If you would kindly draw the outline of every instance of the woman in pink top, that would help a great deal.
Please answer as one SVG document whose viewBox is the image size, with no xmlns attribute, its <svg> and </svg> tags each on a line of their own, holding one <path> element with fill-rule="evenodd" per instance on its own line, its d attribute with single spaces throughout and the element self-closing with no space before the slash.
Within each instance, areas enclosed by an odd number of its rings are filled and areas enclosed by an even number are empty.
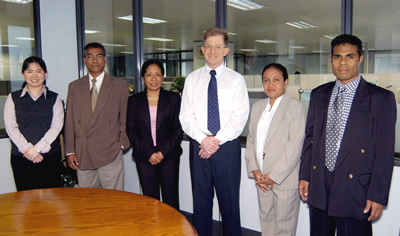
<svg viewBox="0 0 400 236">
<path fill-rule="evenodd" d="M 146 87 L 145 91 L 136 94 L 130 97 L 128 101 L 127 122 L 127 133 L 133 148 L 132 155 L 136 163 L 143 194 L 154 198 L 160 200 L 160 189 L 161 187 L 162 198 L 164 202 L 179 210 L 179 168 L 180 156 L 182 152 L 181 144 L 183 132 L 179 121 L 179 117 L 181 98 L 179 94 L 162 89 L 164 68 L 161 62 L 154 59 L 150 59 L 143 64 L 141 72 Z"/>
</svg>

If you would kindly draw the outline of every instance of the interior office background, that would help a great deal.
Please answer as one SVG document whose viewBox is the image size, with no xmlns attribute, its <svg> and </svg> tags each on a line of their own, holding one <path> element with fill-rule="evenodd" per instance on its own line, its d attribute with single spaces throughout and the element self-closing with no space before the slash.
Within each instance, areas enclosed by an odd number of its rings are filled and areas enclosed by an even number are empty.
<svg viewBox="0 0 400 236">
<path fill-rule="evenodd" d="M 204 59 L 199 51 L 203 32 L 208 28 L 215 25 L 226 27 L 230 35 L 230 53 L 226 64 L 244 75 L 251 97 L 259 100 L 261 69 L 270 62 L 278 62 L 288 67 L 293 94 L 306 102 L 308 91 L 323 82 L 334 80 L 330 64 L 330 40 L 343 32 L 356 34 L 363 42 L 364 61 L 360 68 L 363 75 L 369 81 L 394 92 L 399 104 L 400 70 L 400 2 L 396 0 L 344 0 L 340 1 L 316 0 L 271 1 L 267 0 L 242 1 L 202 0 L 54 0 L 1 0 L 0 5 L 0 95 L 3 101 L 9 92 L 19 89 L 23 81 L 20 72 L 23 60 L 30 55 L 40 55 L 47 63 L 49 74 L 46 85 L 66 100 L 68 84 L 86 73 L 82 58 L 83 47 L 87 42 L 98 41 L 105 45 L 107 52 L 107 71 L 111 74 L 124 78 L 139 91 L 143 89 L 138 69 L 143 61 L 150 58 L 160 59 L 166 67 L 166 80 L 170 81 L 176 76 L 185 76 L 193 70 L 204 65 Z M 245 163 L 242 167 L 241 201 L 242 227 L 259 230 L 257 199 L 253 180 L 246 178 Z M 399 231 L 399 223 L 391 212 L 400 212 L 399 201 L 389 200 L 389 206 L 373 229 L 385 233 L 380 235 L 396 235 Z M 139 182 L 130 180 L 137 178 L 134 172 L 135 167 L 128 152 L 124 156 L 127 169 L 133 170 L 127 174 L 126 190 L 140 193 Z M 188 145 L 183 143 L 184 150 L 181 167 L 181 191 L 190 192 L 190 185 L 187 159 Z M 390 199 L 400 196 L 400 179 L 399 167 L 395 170 Z M 1 161 L 9 159 L 9 140 L 4 138 L 0 140 Z M 307 235 L 307 218 L 299 217 L 298 235 Z M 181 197 L 181 209 L 191 213 L 191 196 Z M 10 172 L 6 165 L 1 165 L 3 175 Z M 307 216 L 304 203 L 299 214 Z M 219 219 L 217 207 L 214 212 L 214 218 Z M 0 116 L 0 129 L 5 126 Z M 397 137 L 396 152 L 400 150 Z M 298 93 L 299 88 L 304 94 Z"/>
</svg>

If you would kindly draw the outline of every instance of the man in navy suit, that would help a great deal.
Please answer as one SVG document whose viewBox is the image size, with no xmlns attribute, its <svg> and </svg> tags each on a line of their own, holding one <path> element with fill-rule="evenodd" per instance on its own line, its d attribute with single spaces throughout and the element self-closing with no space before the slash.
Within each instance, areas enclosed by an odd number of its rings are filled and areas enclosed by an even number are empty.
<svg viewBox="0 0 400 236">
<path fill-rule="evenodd" d="M 299 182 L 299 191 L 302 199 L 310 205 L 310 231 L 312 236 L 334 236 L 337 229 L 337 236 L 363 236 L 372 235 L 372 228 L 371 221 L 379 217 L 382 213 L 383 208 L 387 203 L 393 168 L 396 112 L 396 103 L 393 93 L 384 89 L 366 82 L 361 76 L 358 69 L 363 60 L 361 40 L 355 36 L 343 34 L 335 38 L 331 43 L 331 61 L 333 74 L 337 77 L 335 81 L 320 86 L 312 91 L 306 127 L 306 136 L 304 143 L 301 160 Z"/>
</svg>

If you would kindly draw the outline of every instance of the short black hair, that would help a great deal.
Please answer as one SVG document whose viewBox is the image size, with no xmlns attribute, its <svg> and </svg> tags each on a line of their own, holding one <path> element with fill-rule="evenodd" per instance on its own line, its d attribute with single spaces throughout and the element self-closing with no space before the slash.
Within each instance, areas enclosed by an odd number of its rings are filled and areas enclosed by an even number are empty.
<svg viewBox="0 0 400 236">
<path fill-rule="evenodd" d="M 280 70 L 282 73 L 282 75 L 285 82 L 288 78 L 288 73 L 286 68 L 282 65 L 278 63 L 272 63 L 267 65 L 266 65 L 262 71 L 261 75 L 262 79 L 263 82 L 263 74 L 266 70 L 270 68 L 274 68 Z"/>
<path fill-rule="evenodd" d="M 352 45 L 357 46 L 357 51 L 360 57 L 362 54 L 362 41 L 357 37 L 353 35 L 347 34 L 343 34 L 338 36 L 331 41 L 331 55 L 333 55 L 333 50 L 336 45 L 344 44 L 347 43 Z"/>
<path fill-rule="evenodd" d="M 101 43 L 95 42 L 90 42 L 92 43 L 88 43 L 84 48 L 84 55 L 82 56 L 86 57 L 87 50 L 93 48 L 101 48 L 103 53 L 103 56 L 106 56 L 106 51 L 104 47 Z"/>
<path fill-rule="evenodd" d="M 156 64 L 161 70 L 162 75 L 164 76 L 164 67 L 163 65 L 159 60 L 155 59 L 150 59 L 146 61 L 145 61 L 142 66 L 141 71 L 141 76 L 144 77 L 145 75 L 145 73 L 148 67 L 153 64 Z"/>
<path fill-rule="evenodd" d="M 46 74 L 47 72 L 47 68 L 45 63 L 43 59 L 39 57 L 33 56 L 26 58 L 23 63 L 21 72 L 24 73 L 25 70 L 28 69 L 29 65 L 32 63 L 38 63 L 39 65 Z"/>
</svg>

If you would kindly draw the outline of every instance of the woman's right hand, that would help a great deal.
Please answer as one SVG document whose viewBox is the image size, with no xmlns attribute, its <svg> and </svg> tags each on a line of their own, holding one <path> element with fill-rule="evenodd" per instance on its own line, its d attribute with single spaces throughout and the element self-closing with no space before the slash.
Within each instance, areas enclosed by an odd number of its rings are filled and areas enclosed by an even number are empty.
<svg viewBox="0 0 400 236">
<path fill-rule="evenodd" d="M 35 146 L 33 146 L 25 150 L 24 155 L 24 157 L 31 161 L 35 160 L 39 155 L 41 156 L 39 152 L 37 150 Z"/>
</svg>

